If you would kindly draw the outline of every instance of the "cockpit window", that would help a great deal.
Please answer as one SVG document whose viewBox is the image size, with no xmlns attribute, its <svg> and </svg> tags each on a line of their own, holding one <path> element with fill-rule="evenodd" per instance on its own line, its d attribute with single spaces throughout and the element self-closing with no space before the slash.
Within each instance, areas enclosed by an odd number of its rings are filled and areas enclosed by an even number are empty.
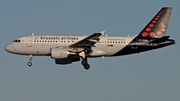
<svg viewBox="0 0 180 101">
<path fill-rule="evenodd" d="M 18 42 L 19 44 L 20 40 L 13 40 L 15 41 L 12 41 L 17 43 Z"/>
<path fill-rule="evenodd" d="M 17 40 L 12 41 L 15 42 L 17 42 Z"/>
</svg>

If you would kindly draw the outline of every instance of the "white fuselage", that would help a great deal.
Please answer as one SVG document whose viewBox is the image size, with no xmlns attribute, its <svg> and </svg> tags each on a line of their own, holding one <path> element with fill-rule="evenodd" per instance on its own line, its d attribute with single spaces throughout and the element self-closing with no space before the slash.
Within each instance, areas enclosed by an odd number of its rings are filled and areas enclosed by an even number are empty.
<svg viewBox="0 0 180 101">
<path fill-rule="evenodd" d="M 16 40 L 20 40 L 20 42 L 13 42 L 11 43 L 5 48 L 9 50 L 9 52 L 16 54 L 25 55 L 30 55 L 41 56 L 45 55 L 50 54 L 50 50 L 51 48 L 60 47 L 68 47 L 68 46 L 73 44 L 87 37 L 88 36 L 49 36 L 37 35 L 34 35 L 30 36 L 24 36 L 16 39 Z M 127 45 L 133 40 L 135 36 L 131 37 L 127 36 L 129 37 L 110 36 L 100 36 L 100 40 L 95 45 L 95 47 L 92 47 L 92 50 L 100 50 L 106 53 L 104 54 L 102 55 L 104 56 L 110 56 L 116 53 L 122 49 Z M 91 55 L 93 57 L 97 57 L 97 54 Z"/>
</svg>

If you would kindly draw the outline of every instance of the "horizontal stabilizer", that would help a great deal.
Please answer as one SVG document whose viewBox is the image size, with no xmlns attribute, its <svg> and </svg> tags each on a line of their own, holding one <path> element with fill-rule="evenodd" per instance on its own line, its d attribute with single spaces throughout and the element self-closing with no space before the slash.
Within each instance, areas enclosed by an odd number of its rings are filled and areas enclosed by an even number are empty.
<svg viewBox="0 0 180 101">
<path fill-rule="evenodd" d="M 167 39 L 171 36 L 163 36 L 163 37 L 156 39 L 150 42 L 151 43 L 158 43 L 165 42 L 167 40 L 169 40 Z"/>
</svg>

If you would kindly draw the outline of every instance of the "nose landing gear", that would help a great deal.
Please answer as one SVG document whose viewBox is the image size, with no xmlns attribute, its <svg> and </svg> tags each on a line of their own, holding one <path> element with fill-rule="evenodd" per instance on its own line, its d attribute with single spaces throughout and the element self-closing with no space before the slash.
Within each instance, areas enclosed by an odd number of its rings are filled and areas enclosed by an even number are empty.
<svg viewBox="0 0 180 101">
<path fill-rule="evenodd" d="M 29 67 L 32 66 L 32 62 L 28 62 L 27 64 Z"/>
<path fill-rule="evenodd" d="M 29 56 L 30 63 L 29 61 L 27 64 L 29 67 L 32 66 L 32 57 L 34 56 L 30 55 Z"/>
</svg>

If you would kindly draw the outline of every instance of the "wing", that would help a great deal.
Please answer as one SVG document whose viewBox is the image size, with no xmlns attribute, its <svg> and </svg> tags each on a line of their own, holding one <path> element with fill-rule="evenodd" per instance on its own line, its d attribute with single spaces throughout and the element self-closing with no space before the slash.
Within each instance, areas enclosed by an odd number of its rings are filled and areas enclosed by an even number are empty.
<svg viewBox="0 0 180 101">
<path fill-rule="evenodd" d="M 90 48 L 95 46 L 93 45 L 98 42 L 100 39 L 99 37 L 104 34 L 105 30 L 99 33 L 95 33 L 77 42 L 69 46 L 69 47 L 76 48 L 88 48 L 86 47 Z"/>
</svg>

